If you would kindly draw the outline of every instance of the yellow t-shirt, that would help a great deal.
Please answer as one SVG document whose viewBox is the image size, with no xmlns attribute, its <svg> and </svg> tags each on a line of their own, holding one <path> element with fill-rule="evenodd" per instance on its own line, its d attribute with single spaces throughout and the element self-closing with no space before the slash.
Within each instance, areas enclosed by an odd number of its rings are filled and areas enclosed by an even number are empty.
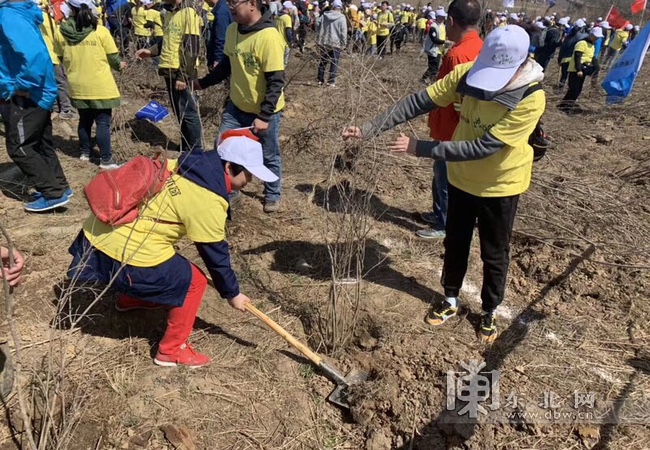
<svg viewBox="0 0 650 450">
<path fill-rule="evenodd" d="M 417 20 L 417 29 L 421 30 L 425 30 L 426 29 L 427 19 L 423 17 L 422 17 Z"/>
<path fill-rule="evenodd" d="M 40 30 L 43 37 L 52 61 L 54 65 L 60 64 L 60 60 L 54 47 L 56 42 L 60 40 L 58 27 L 55 22 L 46 12 L 42 12 L 43 18 L 43 22 L 40 26 Z M 57 36 L 55 39 L 55 34 Z"/>
<path fill-rule="evenodd" d="M 224 241 L 228 202 L 218 195 L 178 175 L 172 175 L 159 193 L 141 209 L 139 218 L 136 222 L 115 227 L 102 223 L 92 214 L 84 223 L 83 228 L 85 236 L 93 246 L 113 259 L 138 267 L 151 267 L 161 264 L 175 255 L 174 245 L 186 235 L 192 242 L 209 243 Z M 170 160 L 167 167 L 173 171 L 178 165 L 178 160 Z"/>
<path fill-rule="evenodd" d="M 370 45 L 377 45 L 377 36 L 378 26 L 376 22 L 372 21 L 370 21 L 367 26 L 367 30 L 369 42 Z"/>
<path fill-rule="evenodd" d="M 106 55 L 117 54 L 118 50 L 111 34 L 104 26 L 98 25 L 96 30 L 91 32 L 83 41 L 75 45 L 68 45 L 67 41 L 63 40 L 62 51 L 62 59 L 67 75 L 70 98 L 81 100 L 104 100 L 120 98 L 120 94 Z"/>
<path fill-rule="evenodd" d="M 292 22 L 291 18 L 289 14 L 282 14 L 277 16 L 275 20 L 275 25 L 285 44 L 285 48 L 289 46 L 289 43 L 286 37 L 286 28 L 292 28 Z"/>
<path fill-rule="evenodd" d="M 457 141 L 475 140 L 482 137 L 488 132 L 506 145 L 503 149 L 488 157 L 480 160 L 459 162 L 448 162 L 448 179 L 452 185 L 475 196 L 484 197 L 501 197 L 522 194 L 529 187 L 532 171 L 533 151 L 528 143 L 529 137 L 544 112 L 546 103 L 544 91 L 539 90 L 526 97 L 511 111 L 496 102 L 483 101 L 467 96 L 463 98 L 456 92 L 458 84 L 475 62 L 460 64 L 448 75 L 426 89 L 434 103 L 440 107 L 445 107 L 454 103 L 461 103 L 460 119 L 452 140 Z"/>
<path fill-rule="evenodd" d="M 625 43 L 629 40 L 629 32 L 625 30 L 617 30 L 610 45 L 613 50 L 620 51 Z"/>
<path fill-rule="evenodd" d="M 576 44 L 574 48 L 574 52 L 582 52 L 581 61 L 582 64 L 587 64 L 591 63 L 594 57 L 595 51 L 595 46 L 586 40 L 581 40 Z M 574 55 L 570 59 L 568 71 L 571 72 L 577 72 Z"/>
<path fill-rule="evenodd" d="M 201 32 L 201 19 L 194 9 L 190 7 L 185 7 L 180 10 L 174 12 L 170 12 L 165 15 L 163 28 L 164 36 L 162 48 L 160 54 L 160 63 L 158 67 L 168 69 L 179 69 L 181 66 L 181 61 L 183 49 L 183 35 L 193 35 L 200 36 Z"/>
<path fill-rule="evenodd" d="M 163 26 L 162 15 L 158 10 L 154 9 L 146 9 L 146 17 L 147 21 L 151 22 L 155 25 L 152 31 L 152 36 L 157 37 L 163 37 Z"/>
<path fill-rule="evenodd" d="M 144 26 L 147 24 L 147 15 L 146 17 L 147 10 L 142 6 L 138 7 L 133 7 L 131 11 L 133 25 L 134 35 L 142 37 L 147 37 L 151 35 L 150 30 Z"/>
<path fill-rule="evenodd" d="M 388 12 L 383 13 L 379 13 L 377 21 L 379 26 L 377 34 L 379 36 L 389 36 L 390 32 L 390 25 L 394 24 L 394 19 L 392 13 Z"/>
<path fill-rule="evenodd" d="M 261 104 L 265 96 L 266 86 L 265 72 L 285 71 L 284 58 L 285 41 L 279 34 L 276 28 L 270 27 L 252 33 L 240 34 L 237 28 L 237 23 L 232 23 L 227 29 L 224 50 L 224 54 L 228 56 L 231 64 L 230 98 L 234 105 L 241 110 L 253 114 L 259 114 Z M 285 104 L 283 92 L 278 100 L 275 112 L 281 111 Z"/>
</svg>

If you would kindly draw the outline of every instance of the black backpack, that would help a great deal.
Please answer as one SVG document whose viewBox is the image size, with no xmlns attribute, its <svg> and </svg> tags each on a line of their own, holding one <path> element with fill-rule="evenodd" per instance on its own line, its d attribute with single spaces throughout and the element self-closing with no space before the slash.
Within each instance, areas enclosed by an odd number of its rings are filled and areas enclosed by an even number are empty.
<svg viewBox="0 0 650 450">
<path fill-rule="evenodd" d="M 552 145 L 551 141 L 548 140 L 548 136 L 544 132 L 541 125 L 541 118 L 530 136 L 528 143 L 532 147 L 534 155 L 534 162 L 541 160 L 545 155 L 547 151 Z M 522 100 L 527 97 L 540 90 L 544 90 L 541 83 L 536 83 L 528 88 L 524 93 Z M 466 84 L 467 73 L 461 79 L 459 84 Z"/>
<path fill-rule="evenodd" d="M 542 159 L 552 144 L 543 130 L 540 119 L 530 136 L 528 143 L 532 147 L 534 155 L 533 161 L 536 162 Z M 526 90 L 522 98 L 522 100 L 533 93 L 543 89 L 541 83 L 537 83 Z"/>
</svg>

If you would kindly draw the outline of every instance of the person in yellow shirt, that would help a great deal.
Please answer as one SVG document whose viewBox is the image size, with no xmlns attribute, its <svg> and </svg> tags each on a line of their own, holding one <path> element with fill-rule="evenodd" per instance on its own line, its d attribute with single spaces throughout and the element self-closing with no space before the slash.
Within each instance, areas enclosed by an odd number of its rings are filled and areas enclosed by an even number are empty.
<svg viewBox="0 0 650 450">
<path fill-rule="evenodd" d="M 282 162 L 280 151 L 279 134 L 282 111 L 285 105 L 284 93 L 285 77 L 284 52 L 286 43 L 276 28 L 270 10 L 261 11 L 262 5 L 259 0 L 228 0 L 234 22 L 227 28 L 224 52 L 226 56 L 214 70 L 194 84 L 195 89 L 204 89 L 217 84 L 230 77 L 230 94 L 228 104 L 222 117 L 220 133 L 237 128 L 251 127 L 254 133 L 259 136 L 264 153 L 264 164 L 278 177 L 277 181 L 264 183 L 264 213 L 276 213 L 280 207 Z"/>
<path fill-rule="evenodd" d="M 74 111 L 68 93 L 67 76 L 59 58 L 54 48 L 55 42 L 60 42 L 60 35 L 59 26 L 53 18 L 53 11 L 51 11 L 51 6 L 47 3 L 39 1 L 38 3 L 42 11 L 43 17 L 43 22 L 40 26 L 40 30 L 51 57 L 54 68 L 57 87 L 57 104 L 54 108 L 58 108 L 59 118 L 65 120 L 77 119 L 77 115 Z"/>
<path fill-rule="evenodd" d="M 381 11 L 378 15 L 377 20 L 378 25 L 377 38 L 377 51 L 380 59 L 386 55 L 387 47 L 391 29 L 394 25 L 394 18 L 392 13 L 388 9 L 389 5 L 387 1 L 382 1 L 381 6 Z"/>
<path fill-rule="evenodd" d="M 519 197 L 528 189 L 531 179 L 533 152 L 529 139 L 545 109 L 546 99 L 540 83 L 543 79 L 543 69 L 528 56 L 530 40 L 525 30 L 516 24 L 492 30 L 487 37 L 476 61 L 457 65 L 452 72 L 423 91 L 409 95 L 360 128 L 350 127 L 343 131 L 343 138 L 369 138 L 424 113 L 456 103 L 460 104 L 460 120 L 451 141 L 421 141 L 401 135 L 389 148 L 392 152 L 406 152 L 415 156 L 447 161 L 449 188 L 444 261 L 441 282 L 444 288 L 445 301 L 433 308 L 425 321 L 437 327 L 456 315 L 460 306 L 458 297 L 467 270 L 474 225 L 478 221 L 480 247 L 483 264 L 483 284 L 481 294 L 483 315 L 477 331 L 479 339 L 485 343 L 493 343 L 498 335 L 494 310 L 504 299 L 509 261 L 509 248 Z"/>
<path fill-rule="evenodd" d="M 627 24 L 624 28 L 616 31 L 611 39 L 603 60 L 603 67 L 605 70 L 609 69 L 616 58 L 622 49 L 626 46 L 630 36 L 630 32 L 633 28 L 633 24 Z"/>
<path fill-rule="evenodd" d="M 139 49 L 151 46 L 150 38 L 151 36 L 151 30 L 146 27 L 147 21 L 146 9 L 143 0 L 135 0 L 135 6 L 132 7 L 131 12 L 131 17 L 130 19 L 136 43 L 136 49 Z"/>
<path fill-rule="evenodd" d="M 290 54 L 290 49 L 294 41 L 294 33 L 291 12 L 293 10 L 294 6 L 292 2 L 288 0 L 283 2 L 281 10 L 275 19 L 275 25 L 280 35 L 281 35 L 285 42 L 284 59 L 285 68 L 287 67 Z"/>
<path fill-rule="evenodd" d="M 91 214 L 83 224 L 83 228 L 68 250 L 73 258 L 68 270 L 68 278 L 76 283 L 100 283 L 109 285 L 119 293 L 114 307 L 121 312 L 167 308 L 167 326 L 154 359 L 156 365 L 167 367 L 181 365 L 196 368 L 210 364 L 209 356 L 196 352 L 189 343 L 194 322 L 208 284 L 207 276 L 194 264 L 176 252 L 175 245 L 185 236 L 193 242 L 211 277 L 217 292 L 235 309 L 245 311 L 250 299 L 241 292 L 236 275 L 231 266 L 229 247 L 226 239 L 226 224 L 230 207 L 228 200 L 230 190 L 243 188 L 254 176 L 263 180 L 272 181 L 277 178 L 262 164 L 262 150 L 258 140 L 247 131 L 222 136 L 216 150 L 206 151 L 199 147 L 182 154 L 178 160 L 169 160 L 167 166 L 171 174 L 161 191 L 145 204 L 135 222 L 114 226 L 103 223 Z"/>
<path fill-rule="evenodd" d="M 161 48 L 163 36 L 163 23 L 162 16 L 158 8 L 158 4 L 150 0 L 142 0 L 146 8 L 147 28 L 151 30 L 151 38 L 152 45 Z M 155 61 L 157 61 L 156 57 Z"/>
<path fill-rule="evenodd" d="M 201 18 L 193 8 L 190 0 L 165 0 L 163 6 L 167 12 L 164 17 L 162 44 L 138 50 L 135 55 L 136 59 L 140 59 L 159 56 L 158 73 L 164 78 L 173 110 L 181 127 L 181 151 L 188 151 L 197 146 L 202 147 L 202 126 L 199 114 L 198 103 L 192 88 L 193 82 L 197 79 L 198 58 L 200 46 L 201 24 Z"/>
<path fill-rule="evenodd" d="M 418 36 L 418 40 L 421 45 L 424 41 L 426 33 L 427 24 L 428 18 L 423 15 L 417 19 L 416 24 Z"/>
<path fill-rule="evenodd" d="M 558 107 L 566 112 L 575 112 L 579 111 L 576 102 L 582 91 L 586 76 L 597 76 L 597 66 L 593 65 L 595 52 L 595 43 L 600 39 L 604 37 L 603 32 L 601 27 L 595 27 L 590 32 L 587 38 L 576 43 L 571 60 L 569 64 L 568 91 Z"/>
<path fill-rule="evenodd" d="M 377 18 L 377 14 L 373 14 L 370 20 L 367 21 L 367 32 L 366 30 L 367 37 L 366 37 L 368 44 L 368 53 L 372 56 L 377 56 L 377 35 L 378 27 Z"/>
<path fill-rule="evenodd" d="M 79 122 L 78 131 L 81 155 L 79 160 L 86 161 L 90 160 L 92 126 L 96 124 L 96 140 L 100 150 L 100 169 L 108 170 L 117 168 L 111 149 L 111 125 L 112 109 L 120 106 L 120 94 L 111 69 L 121 71 L 127 64 L 121 61 L 117 47 L 108 29 L 98 23 L 90 0 L 67 0 L 71 10 L 71 16 L 61 24 L 60 31 L 62 40 L 58 47 L 67 75 L 72 103 L 79 112 Z"/>
</svg>

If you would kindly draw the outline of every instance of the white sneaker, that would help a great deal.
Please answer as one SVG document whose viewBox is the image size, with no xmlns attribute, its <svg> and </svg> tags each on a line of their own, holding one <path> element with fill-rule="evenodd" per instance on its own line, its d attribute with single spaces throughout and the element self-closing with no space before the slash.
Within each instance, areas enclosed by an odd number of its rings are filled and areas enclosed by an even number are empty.
<svg viewBox="0 0 650 450">
<path fill-rule="evenodd" d="M 100 162 L 99 168 L 102 170 L 112 170 L 116 169 L 120 167 L 120 165 L 116 163 L 111 159 L 110 161 L 104 162 Z"/>
<path fill-rule="evenodd" d="M 88 154 L 82 153 L 79 158 L 80 161 L 90 161 L 90 155 Z"/>
</svg>

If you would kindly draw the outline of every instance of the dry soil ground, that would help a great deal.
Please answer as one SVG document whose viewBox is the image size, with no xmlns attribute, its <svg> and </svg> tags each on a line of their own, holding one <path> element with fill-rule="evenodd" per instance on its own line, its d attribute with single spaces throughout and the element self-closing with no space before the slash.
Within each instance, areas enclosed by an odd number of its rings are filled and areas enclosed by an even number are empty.
<svg viewBox="0 0 650 450">
<path fill-rule="evenodd" d="M 172 449 L 177 441 L 167 424 L 177 425 L 199 449 L 463 449 L 649 448 L 650 329 L 649 182 L 640 172 L 648 167 L 648 72 L 647 63 L 631 100 L 623 106 L 606 107 L 599 89 L 586 89 L 582 115 L 568 116 L 555 109 L 559 94 L 552 90 L 558 67 L 552 66 L 546 84 L 548 99 L 545 127 L 557 146 L 534 169 L 533 184 L 520 203 L 506 299 L 499 313 L 501 336 L 490 349 L 477 343 L 474 331 L 480 307 L 481 261 L 475 240 L 463 295 L 464 313 L 443 328 L 431 329 L 423 321 L 431 302 L 439 298 L 443 242 L 418 240 L 413 232 L 422 227 L 417 214 L 430 208 L 431 161 L 389 155 L 384 147 L 395 131 L 363 146 L 360 166 L 347 171 L 334 168 L 336 155 L 349 155 L 338 136 L 343 126 L 369 118 L 401 96 L 424 87 L 417 82 L 426 65 L 411 43 L 403 52 L 380 61 L 346 56 L 336 90 L 315 87 L 316 64 L 312 54 L 292 55 L 282 133 L 284 176 L 282 212 L 271 216 L 262 214 L 258 182 L 247 188 L 228 228 L 233 259 L 244 290 L 268 314 L 318 351 L 324 348 L 316 317 L 326 306 L 331 281 L 327 243 L 341 213 L 335 208 L 326 209 L 324 199 L 334 180 L 365 181 L 369 220 L 358 326 L 348 346 L 335 352 L 332 361 L 344 369 L 355 367 L 368 370 L 372 378 L 353 391 L 351 414 L 324 401 L 332 386 L 306 361 L 254 317 L 234 311 L 212 291 L 207 294 L 191 339 L 198 349 L 211 355 L 215 363 L 201 370 L 164 369 L 153 366 L 150 353 L 164 330 L 164 312 L 120 314 L 114 311 L 111 290 L 72 331 L 55 329 L 57 290 L 70 260 L 67 250 L 88 212 L 81 188 L 97 173 L 97 166 L 77 160 L 76 123 L 53 120 L 61 160 L 76 194 L 66 210 L 46 215 L 25 214 L 18 199 L 2 198 L 2 220 L 28 259 L 24 284 L 15 292 L 16 318 L 23 340 L 23 374 L 18 383 L 35 404 L 44 387 L 56 387 L 62 405 L 56 406 L 54 437 L 69 424 L 76 424 L 67 443 L 62 439 L 60 449 Z M 164 98 L 163 84 L 144 62 L 120 76 L 125 103 L 115 114 L 114 144 L 117 155 L 152 154 L 157 145 L 174 150 L 179 134 L 173 117 L 157 125 L 135 121 L 133 113 L 151 98 Z M 460 371 L 469 360 L 486 361 L 486 370 L 499 370 L 502 411 L 519 413 L 519 420 L 491 424 L 487 415 L 458 424 L 446 406 L 446 371 Z M 563 423 L 548 423 L 532 417 L 549 411 L 543 400 L 556 393 L 564 411 L 572 409 L 574 392 L 594 394 L 594 411 L 606 414 L 605 425 L 564 416 Z M 224 92 L 215 89 L 201 94 L 206 144 L 216 135 Z M 7 424 L 23 430 L 14 396 L 1 436 L 2 448 L 15 448 L 25 437 Z M 2 151 L 5 193 L 25 194 L 23 183 Z M 401 130 L 426 137 L 426 124 L 422 118 Z M 190 242 L 181 242 L 180 252 L 198 262 Z M 633 424 L 616 425 L 616 417 L 636 419 Z M 75 308 L 87 304 L 92 294 L 75 300 Z"/>
</svg>

